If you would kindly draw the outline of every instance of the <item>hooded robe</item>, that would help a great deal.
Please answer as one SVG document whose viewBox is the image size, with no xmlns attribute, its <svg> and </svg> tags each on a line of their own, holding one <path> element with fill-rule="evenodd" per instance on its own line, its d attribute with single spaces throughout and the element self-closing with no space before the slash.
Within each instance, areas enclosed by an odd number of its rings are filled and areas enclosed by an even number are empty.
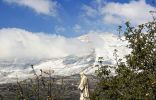
<svg viewBox="0 0 156 100">
<path fill-rule="evenodd" d="M 80 100 L 90 100 L 89 97 L 89 84 L 87 76 L 83 73 L 80 73 L 81 78 L 80 83 L 78 88 L 79 88 L 81 92 L 80 93 Z"/>
</svg>

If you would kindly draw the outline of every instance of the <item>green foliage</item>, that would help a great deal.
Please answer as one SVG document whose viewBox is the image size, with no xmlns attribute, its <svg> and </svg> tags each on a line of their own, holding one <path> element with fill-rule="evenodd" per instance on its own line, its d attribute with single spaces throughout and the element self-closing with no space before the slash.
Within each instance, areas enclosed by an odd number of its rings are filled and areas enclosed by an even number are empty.
<svg viewBox="0 0 156 100">
<path fill-rule="evenodd" d="M 121 62 L 121 61 L 115 54 L 117 63 L 114 67 L 114 68 L 116 75 L 111 75 L 109 68 L 113 66 L 109 66 L 103 65 L 101 61 L 100 64 L 101 67 L 96 71 L 99 81 L 96 89 L 94 94 L 95 98 L 102 99 L 102 98 L 107 99 L 148 99 L 152 100 L 156 99 L 156 23 L 154 20 L 153 22 L 149 22 L 144 24 L 139 25 L 136 27 L 131 27 L 130 23 L 126 21 L 126 28 L 124 33 L 125 37 L 125 38 L 128 42 L 129 43 L 127 47 L 131 49 L 131 53 L 124 58 L 126 58 L 126 62 Z M 121 30 L 121 25 L 120 28 Z"/>
</svg>

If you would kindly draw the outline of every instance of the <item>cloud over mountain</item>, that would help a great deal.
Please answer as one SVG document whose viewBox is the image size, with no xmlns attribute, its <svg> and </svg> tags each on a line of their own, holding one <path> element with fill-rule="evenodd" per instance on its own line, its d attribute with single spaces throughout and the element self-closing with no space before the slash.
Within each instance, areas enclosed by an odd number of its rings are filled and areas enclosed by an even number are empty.
<svg viewBox="0 0 156 100">
<path fill-rule="evenodd" d="M 0 29 L 0 52 L 0 58 L 48 58 L 59 57 L 63 57 L 69 55 L 75 55 L 79 56 L 84 55 L 89 52 L 88 44 L 81 41 L 75 38 L 66 38 L 62 36 L 46 34 L 44 33 L 35 33 L 27 31 L 22 29 L 14 28 L 2 28 L 4 29 Z"/>
<path fill-rule="evenodd" d="M 117 36 L 110 33 L 104 32 L 100 32 L 96 31 L 90 32 L 85 35 L 84 35 L 77 37 L 69 38 L 57 35 L 53 35 L 45 33 L 40 33 L 30 32 L 23 29 L 15 28 L 2 28 L 4 29 L 0 29 L 0 52 L 0 59 L 7 58 L 18 58 L 29 58 L 27 59 L 34 58 L 55 58 L 69 56 L 69 55 L 82 56 L 88 55 L 94 49 L 96 53 L 97 56 L 112 57 L 113 57 L 113 53 L 114 49 L 120 49 L 119 54 L 125 55 L 121 52 L 123 52 L 123 50 L 128 50 L 124 47 L 127 43 L 119 40 Z"/>
</svg>

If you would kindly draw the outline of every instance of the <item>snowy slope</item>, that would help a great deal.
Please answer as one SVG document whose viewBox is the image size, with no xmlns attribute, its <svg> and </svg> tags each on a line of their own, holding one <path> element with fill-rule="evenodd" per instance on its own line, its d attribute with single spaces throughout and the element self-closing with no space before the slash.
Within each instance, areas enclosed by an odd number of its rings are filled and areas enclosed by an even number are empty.
<svg viewBox="0 0 156 100">
<path fill-rule="evenodd" d="M 54 70 L 54 71 L 53 75 L 57 75 L 68 76 L 80 73 L 82 70 L 87 72 L 93 65 L 95 61 L 95 55 L 91 53 L 92 54 L 81 57 L 78 57 L 73 55 L 61 58 L 51 59 L 42 61 L 37 64 L 34 65 L 35 72 L 39 75 L 40 73 L 40 69 L 42 69 L 44 71 Z M 0 77 L 0 83 L 4 83 L 9 82 L 16 81 L 17 77 L 20 81 L 22 79 L 26 79 L 30 77 L 34 77 L 34 74 L 32 69 L 30 65 L 29 64 L 26 68 L 22 68 L 10 66 L 3 68 L 1 66 Z"/>
<path fill-rule="evenodd" d="M 101 33 L 98 34 L 93 32 L 93 33 L 88 34 L 80 37 L 78 38 L 82 41 L 87 42 L 89 43 L 91 48 L 95 49 L 96 57 L 96 58 L 100 57 L 104 57 L 105 61 L 108 61 L 108 64 L 114 64 L 115 62 L 114 63 L 114 58 L 113 54 L 115 49 L 119 50 L 118 51 L 117 53 L 120 58 L 122 58 L 131 51 L 125 46 L 128 44 L 127 41 L 123 41 L 124 39 L 124 37 L 122 37 L 122 40 L 116 35 L 108 33 L 103 34 Z"/>
<path fill-rule="evenodd" d="M 40 74 L 40 69 L 44 70 L 42 71 L 54 70 L 54 75 L 61 75 L 66 76 L 81 73 L 79 72 L 83 71 L 88 74 L 94 74 L 95 69 L 97 69 L 97 68 L 93 66 L 95 65 L 98 57 L 104 57 L 104 61 L 106 65 L 107 64 L 111 65 L 115 64 L 113 53 L 115 48 L 116 50 L 117 48 L 119 57 L 122 58 L 122 57 L 130 52 L 131 51 L 124 46 L 128 45 L 126 41 L 122 41 L 115 35 L 107 33 L 103 34 L 90 33 L 79 37 L 75 39 L 77 39 L 81 41 L 86 44 L 87 44 L 88 48 L 90 48 L 90 52 L 86 55 L 77 56 L 75 55 L 69 55 L 65 57 L 54 58 L 44 59 L 32 59 L 26 60 L 28 59 L 20 60 L 0 60 L 0 78 L 1 76 L 0 82 L 2 83 L 15 81 L 17 78 L 18 76 L 18 79 L 24 79 L 35 76 L 34 75 L 34 74 L 31 67 L 30 66 L 32 63 L 34 66 L 34 68 L 37 74 Z M 80 47 L 80 49 L 84 49 L 82 48 Z"/>
</svg>

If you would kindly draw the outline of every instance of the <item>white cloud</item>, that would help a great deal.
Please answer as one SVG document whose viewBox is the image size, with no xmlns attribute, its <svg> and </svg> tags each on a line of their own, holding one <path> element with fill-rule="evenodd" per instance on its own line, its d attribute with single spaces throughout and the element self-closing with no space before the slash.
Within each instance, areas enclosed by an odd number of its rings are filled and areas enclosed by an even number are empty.
<svg viewBox="0 0 156 100">
<path fill-rule="evenodd" d="M 75 38 L 67 38 L 60 36 L 54 35 L 50 35 L 43 33 L 34 33 L 26 31 L 26 30 L 14 28 L 3 28 L 5 29 L 0 29 L 0 50 L 1 50 L 0 54 L 0 58 L 49 58 L 58 57 L 62 57 L 74 54 L 74 55 L 81 56 L 87 54 L 89 49 L 88 46 L 88 44 L 86 44 Z M 82 47 L 80 50 L 79 47 Z"/>
<path fill-rule="evenodd" d="M 101 14 L 102 12 L 104 22 L 119 24 L 123 23 L 121 22 L 129 21 L 134 24 L 139 24 L 144 23 L 151 20 L 152 17 L 151 16 L 149 12 L 149 11 L 154 10 L 156 10 L 156 8 L 155 8 L 148 4 L 143 0 L 138 0 L 140 1 L 132 1 L 129 3 L 123 3 L 125 4 L 117 3 L 112 3 L 114 2 L 106 4 L 107 5 L 103 7 L 101 11 Z M 108 20 L 108 15 L 111 18 L 109 19 Z"/>
<path fill-rule="evenodd" d="M 121 47 L 119 46 L 125 44 L 116 37 L 118 36 L 111 34 L 113 33 L 95 31 L 91 31 L 88 33 L 79 37 L 71 38 L 67 38 L 62 36 L 46 34 L 47 33 L 35 33 L 27 31 L 22 29 L 14 28 L 2 28 L 4 29 L 0 29 L 0 59 L 14 59 L 14 58 L 18 59 L 22 58 L 29 59 L 35 58 L 33 59 L 46 58 L 53 58 L 69 56 L 70 55 L 83 56 L 87 55 L 91 53 L 93 48 L 97 51 L 96 52 L 97 56 L 104 56 L 108 57 L 108 56 L 112 57 L 113 51 L 115 48 L 117 49 Z M 107 53 L 108 51 L 109 53 L 109 54 Z M 121 52 L 123 51 L 122 49 Z"/>
<path fill-rule="evenodd" d="M 96 0 L 99 1 L 95 3 L 97 7 L 96 8 L 92 6 L 86 7 L 85 8 L 85 15 L 90 17 L 91 16 L 96 16 L 99 21 L 99 19 L 104 22 L 102 23 L 109 24 L 113 24 L 118 25 L 122 23 L 126 23 L 124 22 L 129 21 L 133 24 L 136 25 L 144 23 L 152 20 L 152 16 L 150 15 L 149 11 L 154 10 L 155 12 L 156 8 L 152 6 L 149 4 L 147 4 L 145 0 L 139 0 L 137 1 L 133 0 L 127 3 L 111 2 L 109 2 L 101 4 L 101 0 Z"/>
<path fill-rule="evenodd" d="M 30 8 L 36 12 L 40 14 L 48 15 L 52 16 L 56 16 L 57 14 L 57 3 L 51 0 L 3 0 L 6 2 L 12 4 L 13 3 L 17 4 L 21 6 L 24 6 Z"/>
</svg>

